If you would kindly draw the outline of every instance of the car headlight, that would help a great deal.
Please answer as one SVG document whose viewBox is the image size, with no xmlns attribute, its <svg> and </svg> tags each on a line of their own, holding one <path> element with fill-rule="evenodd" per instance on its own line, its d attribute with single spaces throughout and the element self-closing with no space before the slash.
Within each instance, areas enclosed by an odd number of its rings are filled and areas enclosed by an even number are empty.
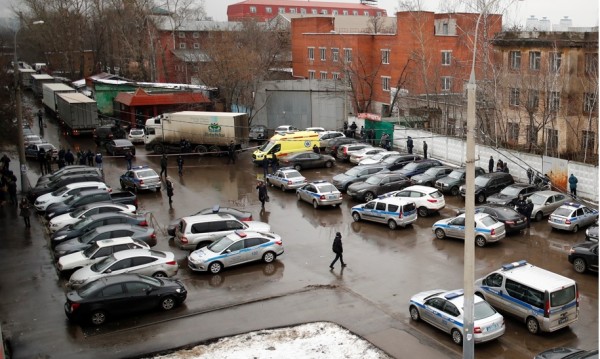
<svg viewBox="0 0 600 359">
<path fill-rule="evenodd" d="M 55 237 L 54 240 L 60 240 L 65 238 L 67 236 L 65 235 L 60 235 L 62 236 Z"/>
<path fill-rule="evenodd" d="M 47 213 L 48 218 L 53 218 L 55 216 L 55 212 L 51 212 Z"/>
<path fill-rule="evenodd" d="M 66 254 L 67 252 L 68 251 L 60 250 L 62 251 L 58 251 L 55 253 L 59 256 L 62 256 Z"/>
<path fill-rule="evenodd" d="M 51 227 L 58 227 L 58 223 L 52 223 L 51 221 L 50 226 Z"/>
<path fill-rule="evenodd" d="M 48 202 L 48 200 L 44 201 L 39 201 L 39 200 L 34 203 L 37 205 L 39 205 L 44 204 Z"/>
<path fill-rule="evenodd" d="M 360 189 L 355 192 L 359 193 L 362 193 L 366 191 L 368 189 L 363 189 L 365 188 L 361 189 Z"/>
</svg>

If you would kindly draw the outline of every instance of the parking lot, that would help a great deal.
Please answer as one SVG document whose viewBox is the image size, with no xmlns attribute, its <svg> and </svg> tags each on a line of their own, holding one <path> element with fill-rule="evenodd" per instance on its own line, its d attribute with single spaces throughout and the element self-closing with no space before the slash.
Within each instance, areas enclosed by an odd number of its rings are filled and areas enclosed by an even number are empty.
<svg viewBox="0 0 600 359">
<path fill-rule="evenodd" d="M 128 357 L 186 345 L 217 337 L 253 330 L 319 320 L 335 321 L 397 357 L 410 348 L 427 357 L 447 357 L 461 354 L 461 348 L 452 343 L 450 336 L 423 323 L 411 322 L 408 310 L 409 297 L 418 292 L 436 288 L 453 289 L 462 287 L 463 244 L 461 240 L 435 238 L 430 226 L 439 219 L 449 217 L 465 205 L 460 197 L 446 197 L 446 207 L 437 215 L 418 219 L 412 226 L 391 230 L 385 225 L 353 221 L 349 208 L 357 203 L 345 196 L 341 207 L 315 209 L 308 203 L 298 201 L 293 191 L 270 190 L 270 201 L 262 212 L 255 187 L 262 170 L 251 163 L 250 152 L 241 153 L 235 165 L 226 165 L 226 158 L 187 156 L 182 177 L 178 177 L 174 157 L 170 158 L 169 174 L 175 181 L 174 209 L 169 209 L 166 193 L 139 193 L 139 212 L 147 215 L 157 230 L 158 244 L 155 249 L 173 251 L 181 268 L 177 275 L 190 291 L 186 303 L 172 312 L 147 314 L 115 320 L 101 328 L 81 327 L 68 323 L 63 312 L 64 282 L 55 271 L 42 221 L 37 219 L 31 232 L 25 231 L 15 213 L 5 207 L 0 210 L 3 231 L 14 225 L 14 231 L 0 242 L 0 269 L 5 275 L 0 285 L 4 294 L 0 310 L 3 331 L 8 332 L 16 358 L 49 357 Z M 577 281 L 580 293 L 580 319 L 574 326 L 551 334 L 530 335 L 523 323 L 506 316 L 506 333 L 499 340 L 476 346 L 476 356 L 483 357 L 531 358 L 534 354 L 551 347 L 566 346 L 589 349 L 598 347 L 598 277 L 594 274 L 577 274 L 567 260 L 569 246 L 584 240 L 585 232 L 572 233 L 553 231 L 545 220 L 534 224 L 527 232 L 509 236 L 497 243 L 476 249 L 475 278 L 481 277 L 507 263 L 522 259 Z M 268 222 L 274 232 L 282 236 L 286 253 L 271 264 L 258 263 L 226 270 L 217 275 L 194 273 L 187 268 L 187 252 L 177 249 L 166 233 L 166 225 L 172 220 L 216 204 L 241 208 L 252 212 L 254 220 Z M 117 190 L 119 177 L 126 169 L 126 159 L 105 157 L 104 170 L 106 183 Z M 347 268 L 328 271 L 332 258 L 331 243 L 337 231 L 342 232 Z M 309 180 L 329 179 L 352 166 L 338 163 L 332 168 L 301 171 Z M 87 148 L 94 145 L 88 138 L 69 143 L 51 124 L 46 132 L 63 146 Z M 138 146 L 134 165 L 147 164 L 159 170 L 159 157 L 148 155 L 142 146 Z M 30 161 L 31 170 L 37 170 L 35 162 Z"/>
</svg>

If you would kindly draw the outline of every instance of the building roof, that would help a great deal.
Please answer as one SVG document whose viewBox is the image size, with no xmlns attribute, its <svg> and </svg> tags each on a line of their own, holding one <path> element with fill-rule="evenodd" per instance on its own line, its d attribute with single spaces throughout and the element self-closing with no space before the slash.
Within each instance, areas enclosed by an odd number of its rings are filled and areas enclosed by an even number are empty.
<svg viewBox="0 0 600 359">
<path fill-rule="evenodd" d="M 152 94 L 145 91 L 141 88 L 138 88 L 135 93 L 123 92 L 120 93 L 116 96 L 114 101 L 128 106 L 168 105 L 183 104 L 190 104 L 211 103 L 202 93 L 192 92 L 182 92 L 164 93 Z"/>
<path fill-rule="evenodd" d="M 248 0 L 240 2 L 228 6 L 241 5 L 263 5 L 267 6 L 270 5 L 275 7 L 280 6 L 294 7 L 295 6 L 300 7 L 323 8 L 332 8 L 364 10 L 371 10 L 376 9 L 385 12 L 387 11 L 385 9 L 363 4 L 335 2 L 315 1 L 284 0 Z"/>
<path fill-rule="evenodd" d="M 197 49 L 175 49 L 171 51 L 175 57 L 182 61 L 189 63 L 202 62 L 210 62 L 210 57 L 204 51 Z"/>
<path fill-rule="evenodd" d="M 275 26 L 279 27 L 283 24 L 288 27 L 290 26 L 293 19 L 304 18 L 324 17 L 333 19 L 334 28 L 337 33 L 363 33 L 368 32 L 372 25 L 371 24 L 372 18 L 365 16 L 341 15 L 336 16 L 319 14 L 315 15 L 311 14 L 289 14 L 279 14 L 274 18 L 269 21 L 270 26 Z M 380 20 L 379 26 L 381 30 L 380 33 L 396 33 L 396 17 L 381 17 Z"/>
<path fill-rule="evenodd" d="M 201 31 L 205 32 L 212 31 L 232 31 L 237 30 L 241 26 L 241 22 L 212 21 L 206 20 L 185 20 L 180 23 L 178 23 L 169 16 L 152 16 L 157 29 L 161 31 Z"/>
</svg>

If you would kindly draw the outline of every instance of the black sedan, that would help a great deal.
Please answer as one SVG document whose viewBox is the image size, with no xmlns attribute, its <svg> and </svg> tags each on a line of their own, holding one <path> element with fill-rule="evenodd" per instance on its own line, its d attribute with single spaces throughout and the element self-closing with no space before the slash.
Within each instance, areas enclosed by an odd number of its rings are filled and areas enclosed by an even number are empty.
<svg viewBox="0 0 600 359">
<path fill-rule="evenodd" d="M 510 233 L 515 233 L 527 228 L 528 220 L 526 216 L 522 215 L 512 208 L 504 205 L 496 204 L 485 204 L 476 207 L 476 212 L 486 213 L 498 221 L 504 223 L 507 234 Z"/>
<path fill-rule="evenodd" d="M 198 212 L 191 215 L 190 216 L 210 214 L 220 213 L 229 214 L 241 221 L 253 221 L 252 213 L 229 207 L 222 207 L 216 204 L 215 206 L 201 210 Z M 175 236 L 175 229 L 181 221 L 181 218 L 179 218 L 170 222 L 167 228 L 167 232 L 171 237 Z"/>
<path fill-rule="evenodd" d="M 402 189 L 411 185 L 412 183 L 408 177 L 395 173 L 380 173 L 369 177 L 363 182 L 356 182 L 347 187 L 347 194 L 359 201 L 368 202 L 380 195 L 385 193 Z"/>
<path fill-rule="evenodd" d="M 409 154 L 411 155 L 401 155 L 391 156 L 382 161 L 381 164 L 385 166 L 389 171 L 395 171 L 403 168 L 407 164 L 421 159 L 421 156 L 415 155 Z"/>
<path fill-rule="evenodd" d="M 403 168 L 396 171 L 398 173 L 408 177 L 412 177 L 416 175 L 422 174 L 430 168 L 437 166 L 441 166 L 442 164 L 440 161 L 432 159 L 424 159 L 413 162 L 407 163 Z"/>
<path fill-rule="evenodd" d="M 598 243 L 589 241 L 584 242 L 576 244 L 571 248 L 568 257 L 569 262 L 573 264 L 575 271 L 579 273 L 583 273 L 587 271 L 587 270 L 591 271 L 598 272 Z"/>
<path fill-rule="evenodd" d="M 78 289 L 66 293 L 65 313 L 69 320 L 80 323 L 90 323 L 97 326 L 105 323 L 108 318 L 117 318 L 137 312 L 158 309 L 165 311 L 171 310 L 185 301 L 187 296 L 187 290 L 179 280 L 168 278 L 155 278 L 134 274 L 123 274 L 104 277 L 84 285 Z"/>
<path fill-rule="evenodd" d="M 496 194 L 491 195 L 485 200 L 489 203 L 494 203 L 506 205 L 510 206 L 514 206 L 518 199 L 519 195 L 523 195 L 525 199 L 535 192 L 539 190 L 536 186 L 527 184 L 516 183 L 506 187 L 500 192 Z"/>
<path fill-rule="evenodd" d="M 280 167 L 292 167 L 298 171 L 309 168 L 324 168 L 322 167 L 331 168 L 335 163 L 335 158 L 329 155 L 322 154 L 318 154 L 313 152 L 301 152 L 282 157 L 279 159 Z"/>
<path fill-rule="evenodd" d="M 144 215 L 134 215 L 118 212 L 108 213 L 101 213 L 89 216 L 74 224 L 68 226 L 54 233 L 51 237 L 51 246 L 54 247 L 59 244 L 73 238 L 79 237 L 88 232 L 98 227 L 113 224 L 131 224 L 139 226 L 147 226 L 148 224 Z"/>
<path fill-rule="evenodd" d="M 134 157 L 136 153 L 135 147 L 129 140 L 121 139 L 117 139 L 115 140 L 108 141 L 105 147 L 108 154 L 112 156 L 125 156 L 128 151 L 131 151 Z"/>
</svg>

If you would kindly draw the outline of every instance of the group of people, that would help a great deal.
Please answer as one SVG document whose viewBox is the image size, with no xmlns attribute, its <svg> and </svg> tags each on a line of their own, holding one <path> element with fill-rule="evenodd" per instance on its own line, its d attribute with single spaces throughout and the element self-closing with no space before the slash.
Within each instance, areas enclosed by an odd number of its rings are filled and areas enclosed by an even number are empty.
<svg viewBox="0 0 600 359">
<path fill-rule="evenodd" d="M 356 131 L 358 128 L 358 127 L 354 121 L 353 121 L 351 125 L 349 126 L 347 122 L 344 122 L 343 127 L 343 131 L 345 136 L 352 138 L 356 138 Z M 364 131 L 361 127 L 361 133 Z M 362 133 L 361 136 L 362 138 Z"/>
<path fill-rule="evenodd" d="M 169 178 L 168 177 L 167 173 L 168 163 L 168 158 L 166 154 L 163 154 L 160 161 L 161 170 L 159 175 L 162 179 L 164 173 L 165 179 Z M 183 156 L 181 154 L 177 156 L 176 163 L 177 161 L 178 172 L 179 176 L 183 176 L 183 172 L 184 160 Z"/>
<path fill-rule="evenodd" d="M 494 166 L 494 161 L 493 156 L 490 156 L 490 158 L 488 164 L 488 169 L 489 173 L 490 173 L 494 172 L 494 168 L 496 173 L 497 172 L 502 172 L 509 173 L 508 165 L 507 162 L 503 162 L 500 158 L 497 162 L 495 168 Z"/>
<path fill-rule="evenodd" d="M 269 172 L 269 167 L 273 168 L 272 169 L 272 173 L 275 173 L 279 168 L 279 160 L 276 155 L 277 154 L 269 154 L 264 156 L 264 158 L 262 162 L 263 169 L 263 173 L 265 177 Z M 314 152 L 314 147 L 313 150 Z"/>
<path fill-rule="evenodd" d="M 407 148 L 408 154 L 413 154 L 414 143 L 412 138 L 413 137 L 409 136 L 407 138 Z M 426 141 L 423 141 L 423 158 L 426 159 L 428 158 L 428 145 Z"/>
<path fill-rule="evenodd" d="M 528 229 L 530 227 L 531 217 L 533 211 L 534 205 L 529 197 L 526 200 L 522 194 L 520 194 L 517 201 L 516 200 L 515 210 L 527 218 L 527 225 Z"/>
</svg>

